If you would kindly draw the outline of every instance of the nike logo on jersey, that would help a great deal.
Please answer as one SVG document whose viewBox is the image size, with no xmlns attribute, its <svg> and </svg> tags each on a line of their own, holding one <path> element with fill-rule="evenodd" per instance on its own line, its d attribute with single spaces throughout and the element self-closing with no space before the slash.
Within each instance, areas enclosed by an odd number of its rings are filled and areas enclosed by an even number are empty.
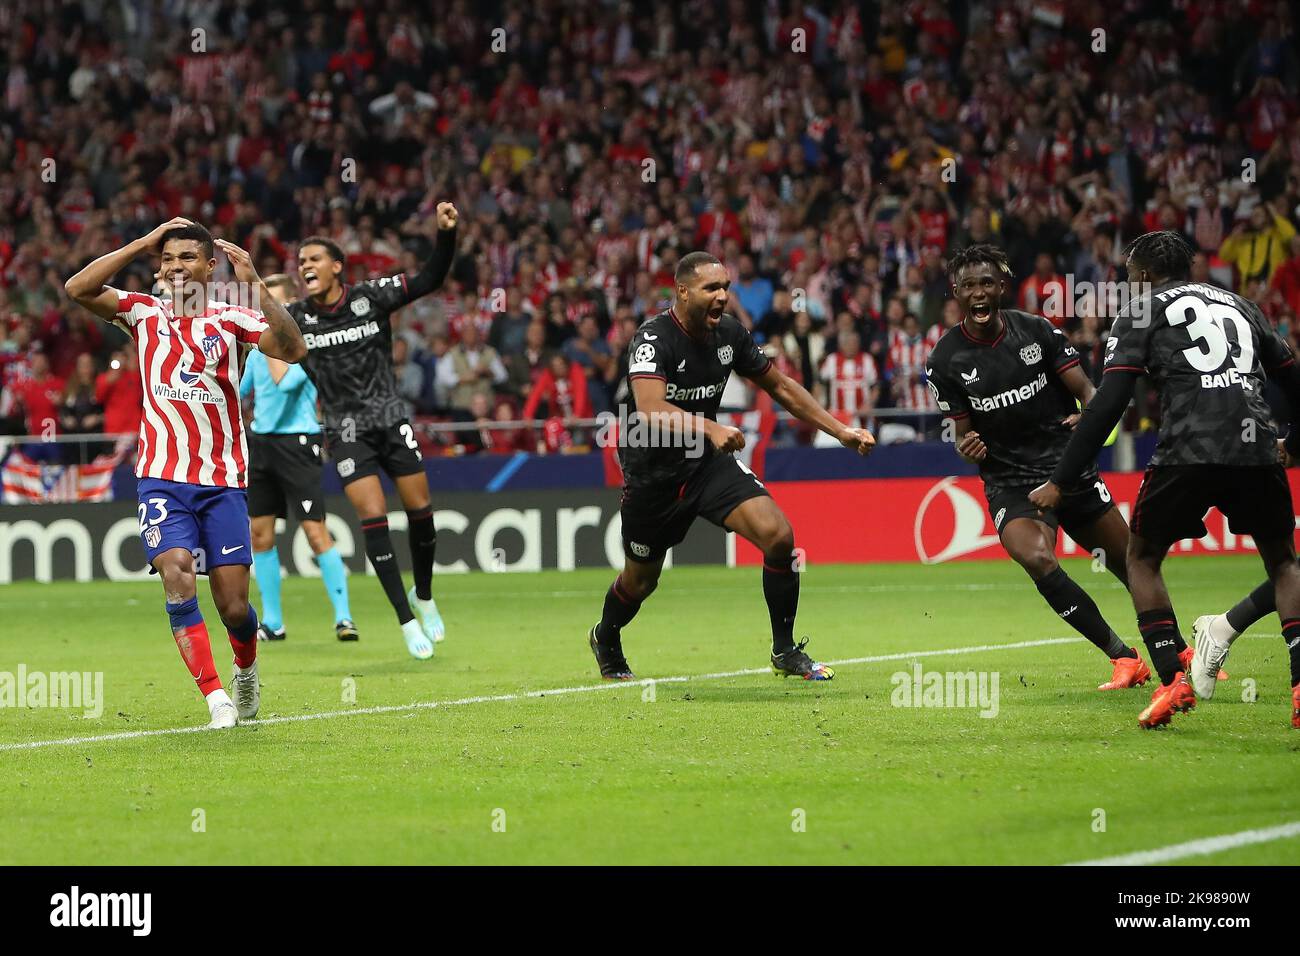
<svg viewBox="0 0 1300 956">
<path fill-rule="evenodd" d="M 224 547 L 220 550 L 222 555 L 228 555 L 242 549 L 244 546 L 242 545 L 232 547 Z"/>
</svg>

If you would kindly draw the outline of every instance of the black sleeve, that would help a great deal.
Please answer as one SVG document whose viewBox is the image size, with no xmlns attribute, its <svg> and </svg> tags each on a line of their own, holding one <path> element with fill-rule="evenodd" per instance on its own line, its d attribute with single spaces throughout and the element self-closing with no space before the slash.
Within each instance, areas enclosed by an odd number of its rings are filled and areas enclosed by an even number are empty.
<svg viewBox="0 0 1300 956">
<path fill-rule="evenodd" d="M 1103 381 L 1084 410 L 1061 458 L 1052 474 L 1051 481 L 1059 487 L 1066 487 L 1075 484 L 1088 465 L 1094 462 L 1109 435 L 1121 418 L 1131 399 L 1140 373 L 1129 370 L 1112 370 Z"/>
<path fill-rule="evenodd" d="M 1285 442 L 1288 453 L 1300 459 L 1300 421 L 1296 420 L 1300 412 L 1300 367 L 1291 359 L 1283 364 L 1268 370 L 1268 377 L 1280 387 L 1287 398 L 1293 411 L 1293 416 Z"/>
<path fill-rule="evenodd" d="M 454 258 L 457 230 L 454 228 L 449 230 L 438 230 L 434 252 L 415 275 L 408 277 L 405 284 L 408 301 L 414 300 L 432 292 L 441 286 L 452 265 Z"/>
<path fill-rule="evenodd" d="M 749 331 L 738 324 L 734 352 L 734 370 L 739 374 L 749 379 L 753 379 L 763 375 L 772 364 L 758 345 Z"/>
</svg>

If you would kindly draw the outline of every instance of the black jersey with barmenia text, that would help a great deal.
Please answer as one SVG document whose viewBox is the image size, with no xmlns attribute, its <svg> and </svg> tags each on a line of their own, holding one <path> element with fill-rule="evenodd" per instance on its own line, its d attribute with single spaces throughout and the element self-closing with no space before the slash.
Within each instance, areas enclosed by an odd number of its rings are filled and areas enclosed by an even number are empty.
<svg viewBox="0 0 1300 956">
<path fill-rule="evenodd" d="M 629 344 L 629 383 L 639 378 L 661 378 L 666 384 L 666 401 L 690 413 L 714 420 L 731 371 L 753 378 L 764 373 L 771 363 L 745 328 L 732 315 L 724 314 L 716 328 L 708 331 L 703 340 L 692 339 L 671 309 L 644 321 Z M 636 487 L 660 484 L 680 484 L 715 454 L 712 443 L 702 437 L 694 449 L 686 448 L 680 440 L 672 441 L 665 428 L 654 442 L 641 441 L 633 427 L 620 437 L 619 453 L 626 485 Z M 629 393 L 629 420 L 635 409 L 635 393 Z"/>
<path fill-rule="evenodd" d="M 953 419 L 968 417 L 988 450 L 979 472 L 986 482 L 1002 486 L 1036 484 L 1048 479 L 1072 433 L 1063 420 L 1078 411 L 1076 400 L 1059 375 L 1080 362 L 1079 355 L 1062 333 L 1043 318 L 1020 311 L 1004 309 L 999 312 L 1005 328 L 991 343 L 976 339 L 965 330 L 964 323 L 948 330 L 934 347 L 927 362 L 927 381 L 942 413 Z M 1093 478 L 1095 465 L 1082 477 Z"/>
<path fill-rule="evenodd" d="M 342 297 L 327 310 L 309 299 L 295 301 L 285 306 L 303 333 L 308 353 L 301 363 L 318 390 L 326 429 L 342 429 L 350 419 L 358 430 L 383 428 L 407 419 L 407 408 L 397 391 L 392 362 L 391 313 L 410 302 L 404 274 L 345 286 Z"/>
<path fill-rule="evenodd" d="M 1269 465 L 1276 462 L 1275 433 L 1264 391 L 1266 373 L 1294 361 L 1290 347 L 1274 330 L 1255 304 L 1237 295 L 1206 284 L 1181 281 L 1164 284 L 1137 301 L 1116 319 L 1106 344 L 1105 372 L 1121 371 L 1146 372 L 1160 395 L 1162 421 L 1151 465 L 1214 464 L 1241 466 Z"/>
</svg>

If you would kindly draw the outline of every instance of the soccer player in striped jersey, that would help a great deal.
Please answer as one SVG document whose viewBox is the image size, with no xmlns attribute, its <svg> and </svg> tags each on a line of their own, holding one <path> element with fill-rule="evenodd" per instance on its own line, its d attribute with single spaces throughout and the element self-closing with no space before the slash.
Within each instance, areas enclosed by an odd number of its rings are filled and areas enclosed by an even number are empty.
<svg viewBox="0 0 1300 956">
<path fill-rule="evenodd" d="M 324 587 L 333 607 L 337 640 L 356 641 L 360 636 L 350 614 L 346 568 L 325 524 L 321 453 L 325 442 L 317 418 L 317 390 L 300 365 L 289 364 L 254 351 L 247 357 L 240 386 L 241 399 L 256 396 L 249 440 L 251 458 L 248 491 L 252 528 L 253 565 L 263 604 L 258 639 L 285 640 L 281 602 L 281 565 L 275 543 L 275 519 L 285 517 L 292 508 L 317 559 Z M 295 284 L 287 274 L 269 275 L 264 283 L 282 305 L 294 299 Z"/>
<path fill-rule="evenodd" d="M 141 535 L 149 563 L 162 579 L 173 636 L 183 659 L 209 707 L 212 728 L 227 728 L 256 715 L 261 700 L 256 657 L 258 619 L 248 600 L 251 546 L 246 495 L 247 451 L 239 407 L 237 351 L 241 345 L 256 347 L 267 356 L 291 363 L 301 359 L 307 349 L 295 322 L 263 285 L 246 250 L 213 238 L 203 226 L 178 218 L 160 225 L 147 235 L 91 262 L 64 284 L 69 296 L 92 312 L 126 331 L 134 339 L 145 398 L 138 445 L 137 478 Z M 206 626 L 198 607 L 195 576 L 206 572 L 211 592 L 234 652 L 233 703 L 216 672 Z M 123 292 L 106 284 L 139 255 L 160 251 L 159 277 L 170 297 Z M 228 257 L 236 278 L 259 308 L 241 307 L 211 300 L 209 287 L 216 264 L 214 245 Z"/>
</svg>

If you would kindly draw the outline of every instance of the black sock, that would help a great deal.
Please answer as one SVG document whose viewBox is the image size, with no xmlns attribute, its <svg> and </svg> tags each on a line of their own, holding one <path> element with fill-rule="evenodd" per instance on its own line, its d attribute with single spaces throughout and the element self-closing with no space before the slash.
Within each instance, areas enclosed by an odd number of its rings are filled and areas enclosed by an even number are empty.
<svg viewBox="0 0 1300 956">
<path fill-rule="evenodd" d="M 419 511 L 408 513 L 408 536 L 412 559 L 414 583 L 416 595 L 419 600 L 426 601 L 431 599 L 431 581 L 436 549 L 436 533 L 431 507 L 427 507 Z"/>
<path fill-rule="evenodd" d="M 1293 687 L 1300 682 L 1300 619 L 1293 618 L 1282 621 L 1283 638 L 1289 648 L 1291 675 L 1291 686 Z"/>
<path fill-rule="evenodd" d="M 396 612 L 399 624 L 404 624 L 414 619 L 403 585 L 400 569 L 397 565 L 386 516 L 362 521 L 366 553 L 392 606 Z"/>
<path fill-rule="evenodd" d="M 1168 685 L 1183 668 L 1178 656 L 1185 643 L 1180 639 L 1176 617 L 1171 608 L 1163 608 L 1139 613 L 1137 619 L 1138 626 L 1148 650 L 1152 664 L 1159 674 L 1163 685 Z"/>
<path fill-rule="evenodd" d="M 1058 566 L 1049 574 L 1034 582 L 1040 593 L 1058 615 L 1111 659 L 1134 657 L 1136 653 L 1122 641 L 1105 621 L 1099 609 L 1091 597 Z"/>
<path fill-rule="evenodd" d="M 781 556 L 765 556 L 762 574 L 763 591 L 768 607 L 772 631 L 773 655 L 779 655 L 794 648 L 793 632 L 799 597 L 800 575 L 792 569 L 792 554 Z"/>
<path fill-rule="evenodd" d="M 1229 626 L 1239 634 L 1244 632 L 1252 625 L 1276 610 L 1275 586 L 1271 581 L 1265 581 L 1227 612 L 1226 616 Z"/>
<path fill-rule="evenodd" d="M 622 587 L 620 574 L 609 588 L 605 597 L 601 620 L 595 629 L 598 643 L 612 645 L 619 643 L 621 638 L 621 628 L 629 623 L 640 609 L 642 602 L 634 600 Z"/>
</svg>

